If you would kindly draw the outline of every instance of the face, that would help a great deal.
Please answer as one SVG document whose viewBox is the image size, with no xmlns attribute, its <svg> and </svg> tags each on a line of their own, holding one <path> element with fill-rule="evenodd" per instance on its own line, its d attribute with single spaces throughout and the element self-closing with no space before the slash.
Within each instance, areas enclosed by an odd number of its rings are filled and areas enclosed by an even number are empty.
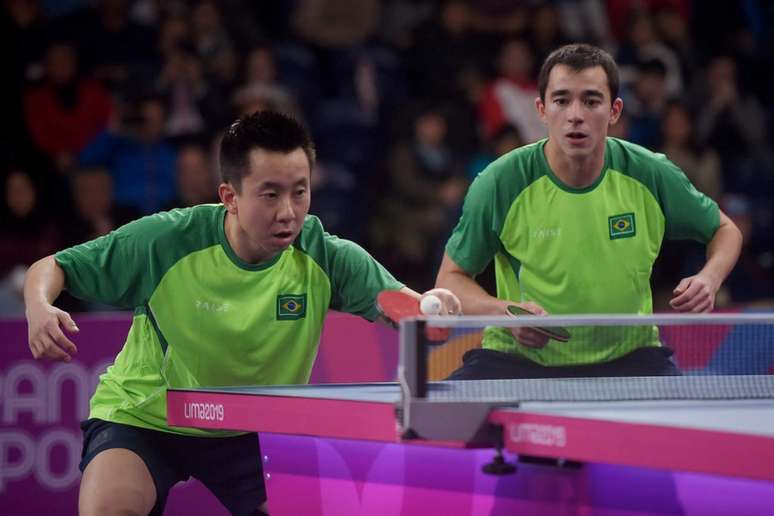
<svg viewBox="0 0 774 516">
<path fill-rule="evenodd" d="M 286 154 L 258 149 L 252 150 L 249 155 L 249 174 L 242 179 L 241 190 L 238 194 L 231 184 L 220 184 L 219 191 L 223 203 L 238 225 L 238 241 L 231 244 L 247 253 L 254 262 L 266 261 L 292 244 L 298 235 L 310 206 L 310 165 L 305 153 L 300 148 Z"/>
<path fill-rule="evenodd" d="M 87 173 L 78 174 L 73 177 L 73 189 L 75 205 L 81 215 L 88 219 L 93 219 L 99 217 L 109 215 L 112 206 L 113 194 L 113 186 L 111 177 L 107 172 L 95 170 Z"/>
<path fill-rule="evenodd" d="M 565 65 L 555 65 L 550 72 L 545 94 L 545 102 L 537 99 L 536 104 L 539 115 L 548 128 L 549 138 L 559 150 L 570 158 L 581 158 L 604 152 L 605 139 L 610 124 L 614 124 L 619 118 L 623 105 L 622 99 L 618 98 L 611 103 L 610 93 L 605 72 L 601 66 L 576 71 Z"/>
<path fill-rule="evenodd" d="M 214 190 L 214 178 L 210 166 L 210 160 L 204 151 L 197 147 L 188 147 L 181 150 L 178 155 L 177 164 L 177 169 L 178 189 L 185 202 L 191 204 L 197 204 L 203 202 L 207 202 L 212 197 Z"/>
<path fill-rule="evenodd" d="M 19 217 L 26 217 L 33 209 L 35 205 L 37 196 L 35 187 L 30 178 L 26 173 L 19 171 L 15 171 L 8 176 L 6 184 L 6 201 L 8 206 L 12 213 Z"/>
<path fill-rule="evenodd" d="M 68 85 L 75 77 L 77 72 L 76 65 L 77 59 L 74 49 L 68 45 L 62 44 L 53 46 L 49 49 L 46 55 L 46 73 L 50 81 L 57 85 Z"/>
</svg>

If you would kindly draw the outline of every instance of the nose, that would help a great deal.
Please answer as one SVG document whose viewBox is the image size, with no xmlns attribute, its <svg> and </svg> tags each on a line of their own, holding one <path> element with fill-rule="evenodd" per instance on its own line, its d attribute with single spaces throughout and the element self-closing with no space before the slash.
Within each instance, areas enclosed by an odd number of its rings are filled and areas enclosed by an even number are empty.
<svg viewBox="0 0 774 516">
<path fill-rule="evenodd" d="M 291 221 L 295 219 L 295 213 L 293 204 L 291 199 L 288 195 L 281 203 L 276 214 L 276 218 L 278 222 L 286 222 Z"/>
<path fill-rule="evenodd" d="M 569 106 L 567 110 L 567 117 L 569 122 L 573 124 L 581 123 L 583 120 L 583 108 L 582 103 L 578 100 L 574 100 Z"/>
</svg>

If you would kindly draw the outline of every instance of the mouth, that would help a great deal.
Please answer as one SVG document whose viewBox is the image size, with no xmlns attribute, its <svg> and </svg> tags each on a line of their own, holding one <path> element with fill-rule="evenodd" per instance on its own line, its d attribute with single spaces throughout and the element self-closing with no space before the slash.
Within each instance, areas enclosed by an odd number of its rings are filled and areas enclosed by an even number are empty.
<svg viewBox="0 0 774 516">
<path fill-rule="evenodd" d="M 567 140 L 572 144 L 581 144 L 585 142 L 589 137 L 584 133 L 575 131 L 576 132 L 570 132 L 565 135 Z"/>
<path fill-rule="evenodd" d="M 272 237 L 277 244 L 281 246 L 285 246 L 290 245 L 295 238 L 295 233 L 290 230 L 283 230 L 272 233 Z"/>
</svg>

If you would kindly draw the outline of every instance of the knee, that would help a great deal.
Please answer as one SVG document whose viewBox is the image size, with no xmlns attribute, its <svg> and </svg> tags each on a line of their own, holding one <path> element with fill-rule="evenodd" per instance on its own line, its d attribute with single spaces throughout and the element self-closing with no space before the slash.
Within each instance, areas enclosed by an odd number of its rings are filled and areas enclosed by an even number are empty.
<svg viewBox="0 0 774 516">
<path fill-rule="evenodd" d="M 129 492 L 123 489 L 121 493 L 112 493 L 104 492 L 95 496 L 87 497 L 81 497 L 79 500 L 79 516 L 147 516 L 153 506 L 154 501 L 150 500 L 146 500 L 141 491 Z"/>
</svg>

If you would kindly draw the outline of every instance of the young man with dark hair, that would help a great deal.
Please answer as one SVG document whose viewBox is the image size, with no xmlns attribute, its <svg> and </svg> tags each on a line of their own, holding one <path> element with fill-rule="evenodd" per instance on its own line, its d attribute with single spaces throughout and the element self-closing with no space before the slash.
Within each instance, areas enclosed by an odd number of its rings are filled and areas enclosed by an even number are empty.
<svg viewBox="0 0 774 516">
<path fill-rule="evenodd" d="M 218 189 L 222 204 L 203 205 L 159 213 L 135 221 L 103 237 L 56 253 L 32 265 L 26 278 L 25 294 L 30 346 L 34 357 L 69 361 L 77 348 L 61 330 L 78 331 L 71 317 L 51 304 L 64 288 L 78 297 L 135 310 L 133 322 L 122 351 L 101 379 L 91 402 L 90 418 L 83 423 L 84 441 L 79 507 L 80 515 L 129 514 L 162 514 L 169 489 L 178 481 L 196 476 L 236 515 L 261 514 L 266 502 L 258 440 L 255 435 L 169 427 L 166 422 L 166 388 L 175 387 L 306 383 L 309 378 L 325 316 L 329 308 L 356 314 L 373 321 L 380 316 L 374 303 L 379 290 L 400 289 L 420 297 L 397 281 L 360 246 L 325 233 L 318 218 L 308 215 L 310 203 L 310 176 L 316 155 L 307 131 L 290 117 L 272 112 L 260 112 L 236 121 L 224 134 L 220 155 L 223 180 Z M 459 313 L 459 299 L 442 288 L 430 291 L 442 300 L 444 313 Z"/>
<path fill-rule="evenodd" d="M 549 138 L 512 151 L 495 161 L 477 177 L 467 194 L 461 219 L 448 242 L 436 285 L 451 289 L 460 297 L 465 314 L 505 314 L 507 305 L 516 304 L 539 315 L 598 313 L 651 314 L 650 274 L 664 238 L 693 239 L 707 244 L 707 262 L 701 270 L 677 284 L 670 304 L 676 311 L 696 313 L 712 311 L 716 292 L 737 261 L 741 244 L 741 233 L 715 202 L 696 190 L 681 171 L 665 157 L 628 142 L 607 136 L 608 127 L 619 119 L 624 104 L 618 96 L 618 69 L 610 54 L 590 45 L 567 45 L 551 53 L 539 73 L 539 97 L 535 101 L 538 114 L 548 128 Z M 598 331 L 589 327 L 572 329 L 572 337 L 568 343 L 557 342 L 530 328 L 487 328 L 482 348 L 466 353 L 463 366 L 452 375 L 453 379 L 577 376 L 614 376 L 679 374 L 653 328 Z M 473 279 L 494 259 L 498 297 L 489 296 Z"/>
</svg>

